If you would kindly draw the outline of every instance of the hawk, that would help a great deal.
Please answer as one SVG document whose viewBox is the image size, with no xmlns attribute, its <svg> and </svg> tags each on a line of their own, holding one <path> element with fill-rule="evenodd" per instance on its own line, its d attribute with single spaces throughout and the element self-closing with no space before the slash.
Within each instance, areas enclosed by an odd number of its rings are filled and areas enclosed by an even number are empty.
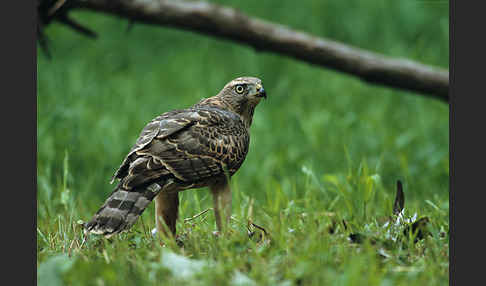
<svg viewBox="0 0 486 286">
<path fill-rule="evenodd" d="M 253 77 L 240 77 L 231 81 L 215 96 L 204 99 L 190 108 L 166 112 L 152 120 L 145 126 L 135 144 L 131 149 L 112 178 L 111 183 L 118 179 L 118 183 L 111 194 L 89 222 L 85 223 L 85 233 L 101 234 L 108 237 L 129 229 L 137 220 L 151 201 L 155 199 L 156 230 L 167 235 L 165 226 L 175 237 L 179 202 L 178 192 L 188 189 L 208 187 L 212 194 L 217 229 L 222 232 L 222 215 L 227 223 L 231 215 L 231 193 L 229 181 L 243 163 L 248 152 L 250 139 L 250 129 L 255 108 L 266 94 L 260 79 Z"/>
</svg>

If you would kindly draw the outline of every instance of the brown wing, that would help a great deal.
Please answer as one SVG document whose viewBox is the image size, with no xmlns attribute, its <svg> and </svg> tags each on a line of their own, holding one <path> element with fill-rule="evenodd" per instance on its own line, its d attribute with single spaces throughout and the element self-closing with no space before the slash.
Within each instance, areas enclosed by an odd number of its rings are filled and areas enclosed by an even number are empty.
<svg viewBox="0 0 486 286">
<path fill-rule="evenodd" d="M 240 117 L 234 113 L 214 108 L 199 108 L 179 111 L 167 116 L 163 116 L 158 120 L 159 130 L 155 130 L 153 121 L 146 126 L 147 132 L 142 131 L 141 137 L 127 157 L 114 177 L 123 178 L 126 186 L 133 186 L 170 174 L 185 183 L 199 183 L 211 178 L 225 175 L 225 166 L 230 176 L 234 174 L 242 164 L 248 151 L 249 135 Z M 147 143 L 147 138 L 151 138 Z"/>
<path fill-rule="evenodd" d="M 130 160 L 133 156 L 132 156 L 136 151 L 140 150 L 149 144 L 157 136 L 167 136 L 176 132 L 182 129 L 193 122 L 184 118 L 188 117 L 186 110 L 175 110 L 173 111 L 167 112 L 155 118 L 144 127 L 139 136 L 136 142 L 127 155 L 117 171 L 115 173 L 112 178 L 111 182 L 112 184 L 115 178 L 121 179 L 126 176 L 130 163 L 134 161 L 134 159 Z"/>
</svg>

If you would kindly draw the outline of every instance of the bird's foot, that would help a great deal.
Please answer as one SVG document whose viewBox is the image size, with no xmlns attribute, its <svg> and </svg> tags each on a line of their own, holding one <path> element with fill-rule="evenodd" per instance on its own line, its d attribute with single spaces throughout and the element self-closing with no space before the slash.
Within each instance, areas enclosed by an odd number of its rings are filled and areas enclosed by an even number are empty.
<svg viewBox="0 0 486 286">
<path fill-rule="evenodd" d="M 175 241 L 179 247 L 183 247 L 184 245 L 184 243 L 182 237 L 180 235 L 176 235 L 175 237 Z M 151 234 L 153 238 L 157 238 L 158 232 L 159 231 L 155 228 L 154 227 L 151 231 Z"/>
</svg>

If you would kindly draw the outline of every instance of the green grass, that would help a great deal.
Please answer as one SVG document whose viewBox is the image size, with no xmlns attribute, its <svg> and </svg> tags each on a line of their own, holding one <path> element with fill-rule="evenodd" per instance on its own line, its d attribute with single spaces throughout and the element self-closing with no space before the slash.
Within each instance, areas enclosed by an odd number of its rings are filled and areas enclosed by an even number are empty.
<svg viewBox="0 0 486 286">
<path fill-rule="evenodd" d="M 91 285 L 186 284 L 205 285 L 238 283 L 250 279 L 257 285 L 447 285 L 449 269 L 449 145 L 448 106 L 441 102 L 414 94 L 366 84 L 354 78 L 273 54 L 256 52 L 250 48 L 188 32 L 165 28 L 137 25 L 127 34 L 128 21 L 104 15 L 77 11 L 73 16 L 98 32 L 100 38 L 94 42 L 57 24 L 50 25 L 47 32 L 51 39 L 52 62 L 38 52 L 37 247 L 38 282 L 43 285 Z M 188 107 L 203 97 L 214 95 L 228 81 L 242 75 L 262 77 L 269 98 L 257 107 L 253 123 L 250 151 L 241 169 L 233 178 L 233 211 L 232 234 L 223 238 L 211 234 L 216 229 L 212 212 L 186 223 L 182 220 L 211 207 L 212 200 L 206 189 L 182 192 L 178 230 L 184 241 L 183 249 L 168 241 L 164 248 L 149 234 L 154 224 L 152 205 L 131 231 L 109 240 L 93 237 L 80 247 L 82 238 L 79 220 L 88 221 L 112 189 L 109 180 L 145 124 L 154 117 L 171 109 Z M 307 1 L 297 6 L 293 0 L 276 5 L 266 1 L 248 1 L 228 4 L 250 14 L 387 55 L 412 59 L 435 66 L 448 67 L 448 3 L 439 1 Z M 391 215 L 397 179 L 404 183 L 406 216 L 429 217 L 430 236 L 416 243 L 398 230 L 383 228 L 383 217 Z M 270 233 L 263 242 L 248 238 L 246 225 L 249 218 Z M 351 243 L 348 238 L 354 232 L 373 238 L 360 244 Z M 171 266 L 180 265 L 189 275 L 182 271 L 171 271 Z M 334 234 L 328 231 L 335 221 Z M 190 259 L 185 261 L 173 253 Z"/>
</svg>

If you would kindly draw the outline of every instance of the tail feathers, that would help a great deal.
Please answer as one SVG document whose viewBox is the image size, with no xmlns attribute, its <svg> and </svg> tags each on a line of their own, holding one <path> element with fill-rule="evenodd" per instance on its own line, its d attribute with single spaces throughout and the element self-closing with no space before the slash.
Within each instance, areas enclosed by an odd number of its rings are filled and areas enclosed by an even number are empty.
<svg viewBox="0 0 486 286">
<path fill-rule="evenodd" d="M 157 184 L 153 184 L 147 187 L 136 189 L 125 189 L 121 183 L 120 183 L 98 211 L 96 213 L 91 220 L 85 224 L 85 233 L 101 234 L 107 237 L 111 237 L 113 235 L 129 229 L 136 221 L 160 190 L 162 188 Z"/>
</svg>

